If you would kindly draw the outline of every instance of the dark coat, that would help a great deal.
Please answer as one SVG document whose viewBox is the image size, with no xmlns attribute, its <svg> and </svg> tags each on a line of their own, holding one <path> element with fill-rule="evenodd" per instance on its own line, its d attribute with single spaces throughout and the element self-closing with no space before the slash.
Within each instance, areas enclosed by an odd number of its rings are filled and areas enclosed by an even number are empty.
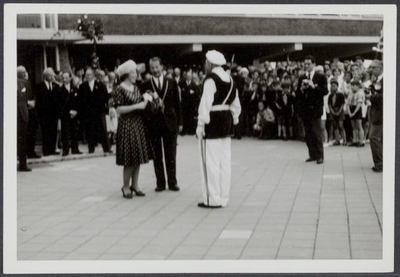
<svg viewBox="0 0 400 277">
<path fill-rule="evenodd" d="M 48 117 L 46 116 L 58 117 L 59 115 L 60 109 L 58 101 L 59 91 L 59 87 L 56 83 L 52 83 L 52 91 L 48 89 L 45 83 L 46 82 L 42 82 L 37 85 L 36 90 L 36 109 L 40 117 Z"/>
<path fill-rule="evenodd" d="M 327 79 L 325 75 L 326 74 L 315 72 L 312 80 L 315 86 L 314 88 L 309 87 L 304 90 L 304 92 L 301 92 L 300 88 L 303 80 L 308 78 L 304 75 L 299 78 L 298 88 L 296 92 L 297 103 L 299 110 L 299 114 L 304 118 L 320 118 L 323 114 L 324 96 L 328 94 L 327 83 Z"/>
<path fill-rule="evenodd" d="M 79 90 L 71 84 L 70 88 L 70 92 L 68 92 L 68 91 L 64 85 L 60 87 L 58 101 L 61 108 L 60 111 L 60 117 L 63 118 L 69 118 L 70 116 L 70 112 L 71 110 L 78 111 L 80 102 L 79 101 Z"/>
<path fill-rule="evenodd" d="M 18 109 L 17 110 L 17 118 L 21 118 L 23 121 L 27 123 L 29 119 L 28 105 L 27 103 L 29 99 L 29 95 L 31 94 L 31 90 L 29 84 L 26 79 L 20 78 L 18 78 L 17 83 L 17 105 Z"/>
<path fill-rule="evenodd" d="M 375 81 L 375 82 L 371 84 L 370 89 L 372 94 L 373 94 L 370 98 L 371 103 L 370 114 L 370 119 L 372 124 L 378 125 L 382 125 L 383 121 L 383 77 L 379 82 Z"/>
<path fill-rule="evenodd" d="M 178 127 L 182 125 L 182 119 L 181 106 L 179 96 L 178 86 L 175 80 L 164 77 L 163 86 L 161 90 L 158 89 L 152 78 L 144 82 L 140 87 L 140 92 L 143 94 L 148 91 L 152 92 L 156 91 L 160 98 L 164 98 L 164 113 L 159 109 L 153 114 L 149 114 L 146 119 L 147 125 L 151 135 L 168 135 L 173 136 L 177 135 L 179 129 Z"/>
<path fill-rule="evenodd" d="M 91 120 L 92 118 L 102 116 L 108 113 L 108 102 L 109 96 L 105 85 L 100 82 L 96 80 L 94 84 L 93 91 L 90 90 L 89 82 L 85 82 L 79 86 L 80 101 L 80 107 L 81 115 L 84 120 Z"/>
<path fill-rule="evenodd" d="M 182 110 L 186 110 L 184 111 L 189 113 L 197 115 L 198 111 L 198 107 L 200 102 L 200 93 L 198 90 L 198 88 L 192 80 L 189 85 L 185 82 L 181 82 L 180 86 L 181 88 L 181 102 Z"/>
</svg>

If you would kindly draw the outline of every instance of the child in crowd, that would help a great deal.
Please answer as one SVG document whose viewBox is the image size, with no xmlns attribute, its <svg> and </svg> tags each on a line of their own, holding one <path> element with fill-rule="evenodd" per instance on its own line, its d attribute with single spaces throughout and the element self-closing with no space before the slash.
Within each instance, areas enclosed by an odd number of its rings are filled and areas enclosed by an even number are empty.
<svg viewBox="0 0 400 277">
<path fill-rule="evenodd" d="M 275 117 L 273 111 L 269 108 L 271 107 L 264 108 L 264 102 L 260 101 L 259 103 L 258 101 L 258 111 L 257 115 L 256 122 L 253 128 L 254 128 L 255 136 L 257 136 L 257 134 L 260 139 L 268 139 L 272 138 L 273 134 L 273 129 L 275 122 Z"/>
<path fill-rule="evenodd" d="M 364 137 L 364 131 L 362 125 L 362 106 L 365 100 L 365 97 L 361 82 L 357 77 L 351 81 L 352 94 L 348 97 L 350 97 L 350 113 L 349 115 L 351 119 L 351 123 L 353 128 L 353 142 L 349 146 L 357 147 L 361 147 L 365 146 L 363 141 Z"/>
<path fill-rule="evenodd" d="M 283 138 L 286 141 L 288 137 L 286 132 L 289 131 L 289 135 L 292 140 L 293 136 L 292 120 L 294 112 L 294 102 L 291 93 L 291 83 L 287 81 L 282 83 L 282 93 L 278 100 L 276 105 L 279 111 L 278 124 L 278 137 L 279 135 L 279 128 L 281 129 Z"/>
<path fill-rule="evenodd" d="M 353 134 L 353 129 L 351 123 L 349 105 L 350 107 L 350 97 L 349 97 L 352 93 L 351 87 L 352 73 L 350 72 L 346 72 L 344 76 L 344 79 L 341 87 L 340 92 L 343 93 L 345 99 L 345 103 L 344 108 L 345 118 L 343 122 L 346 133 L 346 138 L 348 143 L 352 142 Z"/>
<path fill-rule="evenodd" d="M 332 78 L 330 82 L 331 86 L 331 93 L 328 99 L 328 104 L 330 112 L 330 118 L 331 122 L 330 129 L 330 134 L 335 133 L 335 143 L 334 141 L 333 146 L 340 145 L 340 135 L 343 140 L 343 145 L 347 145 L 346 135 L 343 124 L 344 116 L 344 108 L 345 100 L 343 94 L 338 92 L 339 83 L 336 78 Z"/>
</svg>

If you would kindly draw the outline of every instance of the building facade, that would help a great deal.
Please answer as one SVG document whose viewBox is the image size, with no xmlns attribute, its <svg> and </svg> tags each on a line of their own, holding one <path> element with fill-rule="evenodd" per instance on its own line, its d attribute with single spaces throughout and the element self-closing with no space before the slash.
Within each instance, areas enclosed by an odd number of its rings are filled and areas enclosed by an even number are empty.
<svg viewBox="0 0 400 277">
<path fill-rule="evenodd" d="M 342 58 L 351 58 L 357 55 L 372 58 L 375 54 L 372 49 L 379 41 L 383 23 L 383 17 L 379 15 L 368 16 L 352 15 L 209 15 L 126 15 L 94 14 L 89 18 L 100 18 L 104 27 L 104 39 L 98 42 L 97 51 L 101 67 L 111 70 L 120 62 L 131 58 L 138 62 L 147 62 L 151 56 L 158 55 L 169 64 L 179 66 L 196 64 L 200 66 L 203 62 L 204 54 L 208 49 L 217 49 L 225 54 L 229 61 L 234 55 L 236 63 L 257 65 L 266 60 L 276 61 L 289 59 L 293 60 L 300 59 L 308 54 L 313 54 L 319 62 L 336 57 Z M 57 70 L 68 70 L 72 67 L 83 67 L 90 64 L 91 42 L 83 38 L 80 33 L 75 31 L 79 15 L 63 14 L 20 14 L 17 19 L 17 29 L 18 65 L 25 65 L 37 84 L 41 79 L 41 74 L 44 68 L 50 66 Z"/>
</svg>

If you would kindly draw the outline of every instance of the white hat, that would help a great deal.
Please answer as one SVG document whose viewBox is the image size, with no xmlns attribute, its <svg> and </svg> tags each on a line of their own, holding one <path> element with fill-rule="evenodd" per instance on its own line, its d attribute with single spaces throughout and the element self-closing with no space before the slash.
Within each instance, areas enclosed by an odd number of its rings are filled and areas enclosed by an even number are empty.
<svg viewBox="0 0 400 277">
<path fill-rule="evenodd" d="M 136 63 L 132 60 L 129 60 L 119 66 L 117 70 L 117 73 L 120 77 L 137 69 L 137 67 Z"/>
<path fill-rule="evenodd" d="M 225 64 L 226 64 L 226 62 L 225 58 L 222 53 L 219 52 L 215 50 L 211 50 L 206 53 L 206 57 L 209 62 L 215 65 L 221 66 Z"/>
<path fill-rule="evenodd" d="M 246 72 L 248 75 L 249 71 L 246 67 L 243 67 L 239 72 L 239 74 L 243 74 L 241 73 Z"/>
</svg>

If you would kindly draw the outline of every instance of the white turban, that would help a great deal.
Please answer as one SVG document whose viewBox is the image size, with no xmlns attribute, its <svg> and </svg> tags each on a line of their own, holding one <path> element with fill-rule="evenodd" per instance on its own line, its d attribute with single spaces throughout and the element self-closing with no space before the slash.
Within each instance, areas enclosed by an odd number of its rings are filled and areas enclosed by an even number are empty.
<svg viewBox="0 0 400 277">
<path fill-rule="evenodd" d="M 206 53 L 206 57 L 208 61 L 212 64 L 216 65 L 221 66 L 225 64 L 226 64 L 226 62 L 225 58 L 222 53 L 219 52 L 215 50 L 211 50 Z"/>
<path fill-rule="evenodd" d="M 137 67 L 136 63 L 132 60 L 129 60 L 119 66 L 117 70 L 117 73 L 120 77 L 133 71 L 137 69 Z"/>
</svg>

